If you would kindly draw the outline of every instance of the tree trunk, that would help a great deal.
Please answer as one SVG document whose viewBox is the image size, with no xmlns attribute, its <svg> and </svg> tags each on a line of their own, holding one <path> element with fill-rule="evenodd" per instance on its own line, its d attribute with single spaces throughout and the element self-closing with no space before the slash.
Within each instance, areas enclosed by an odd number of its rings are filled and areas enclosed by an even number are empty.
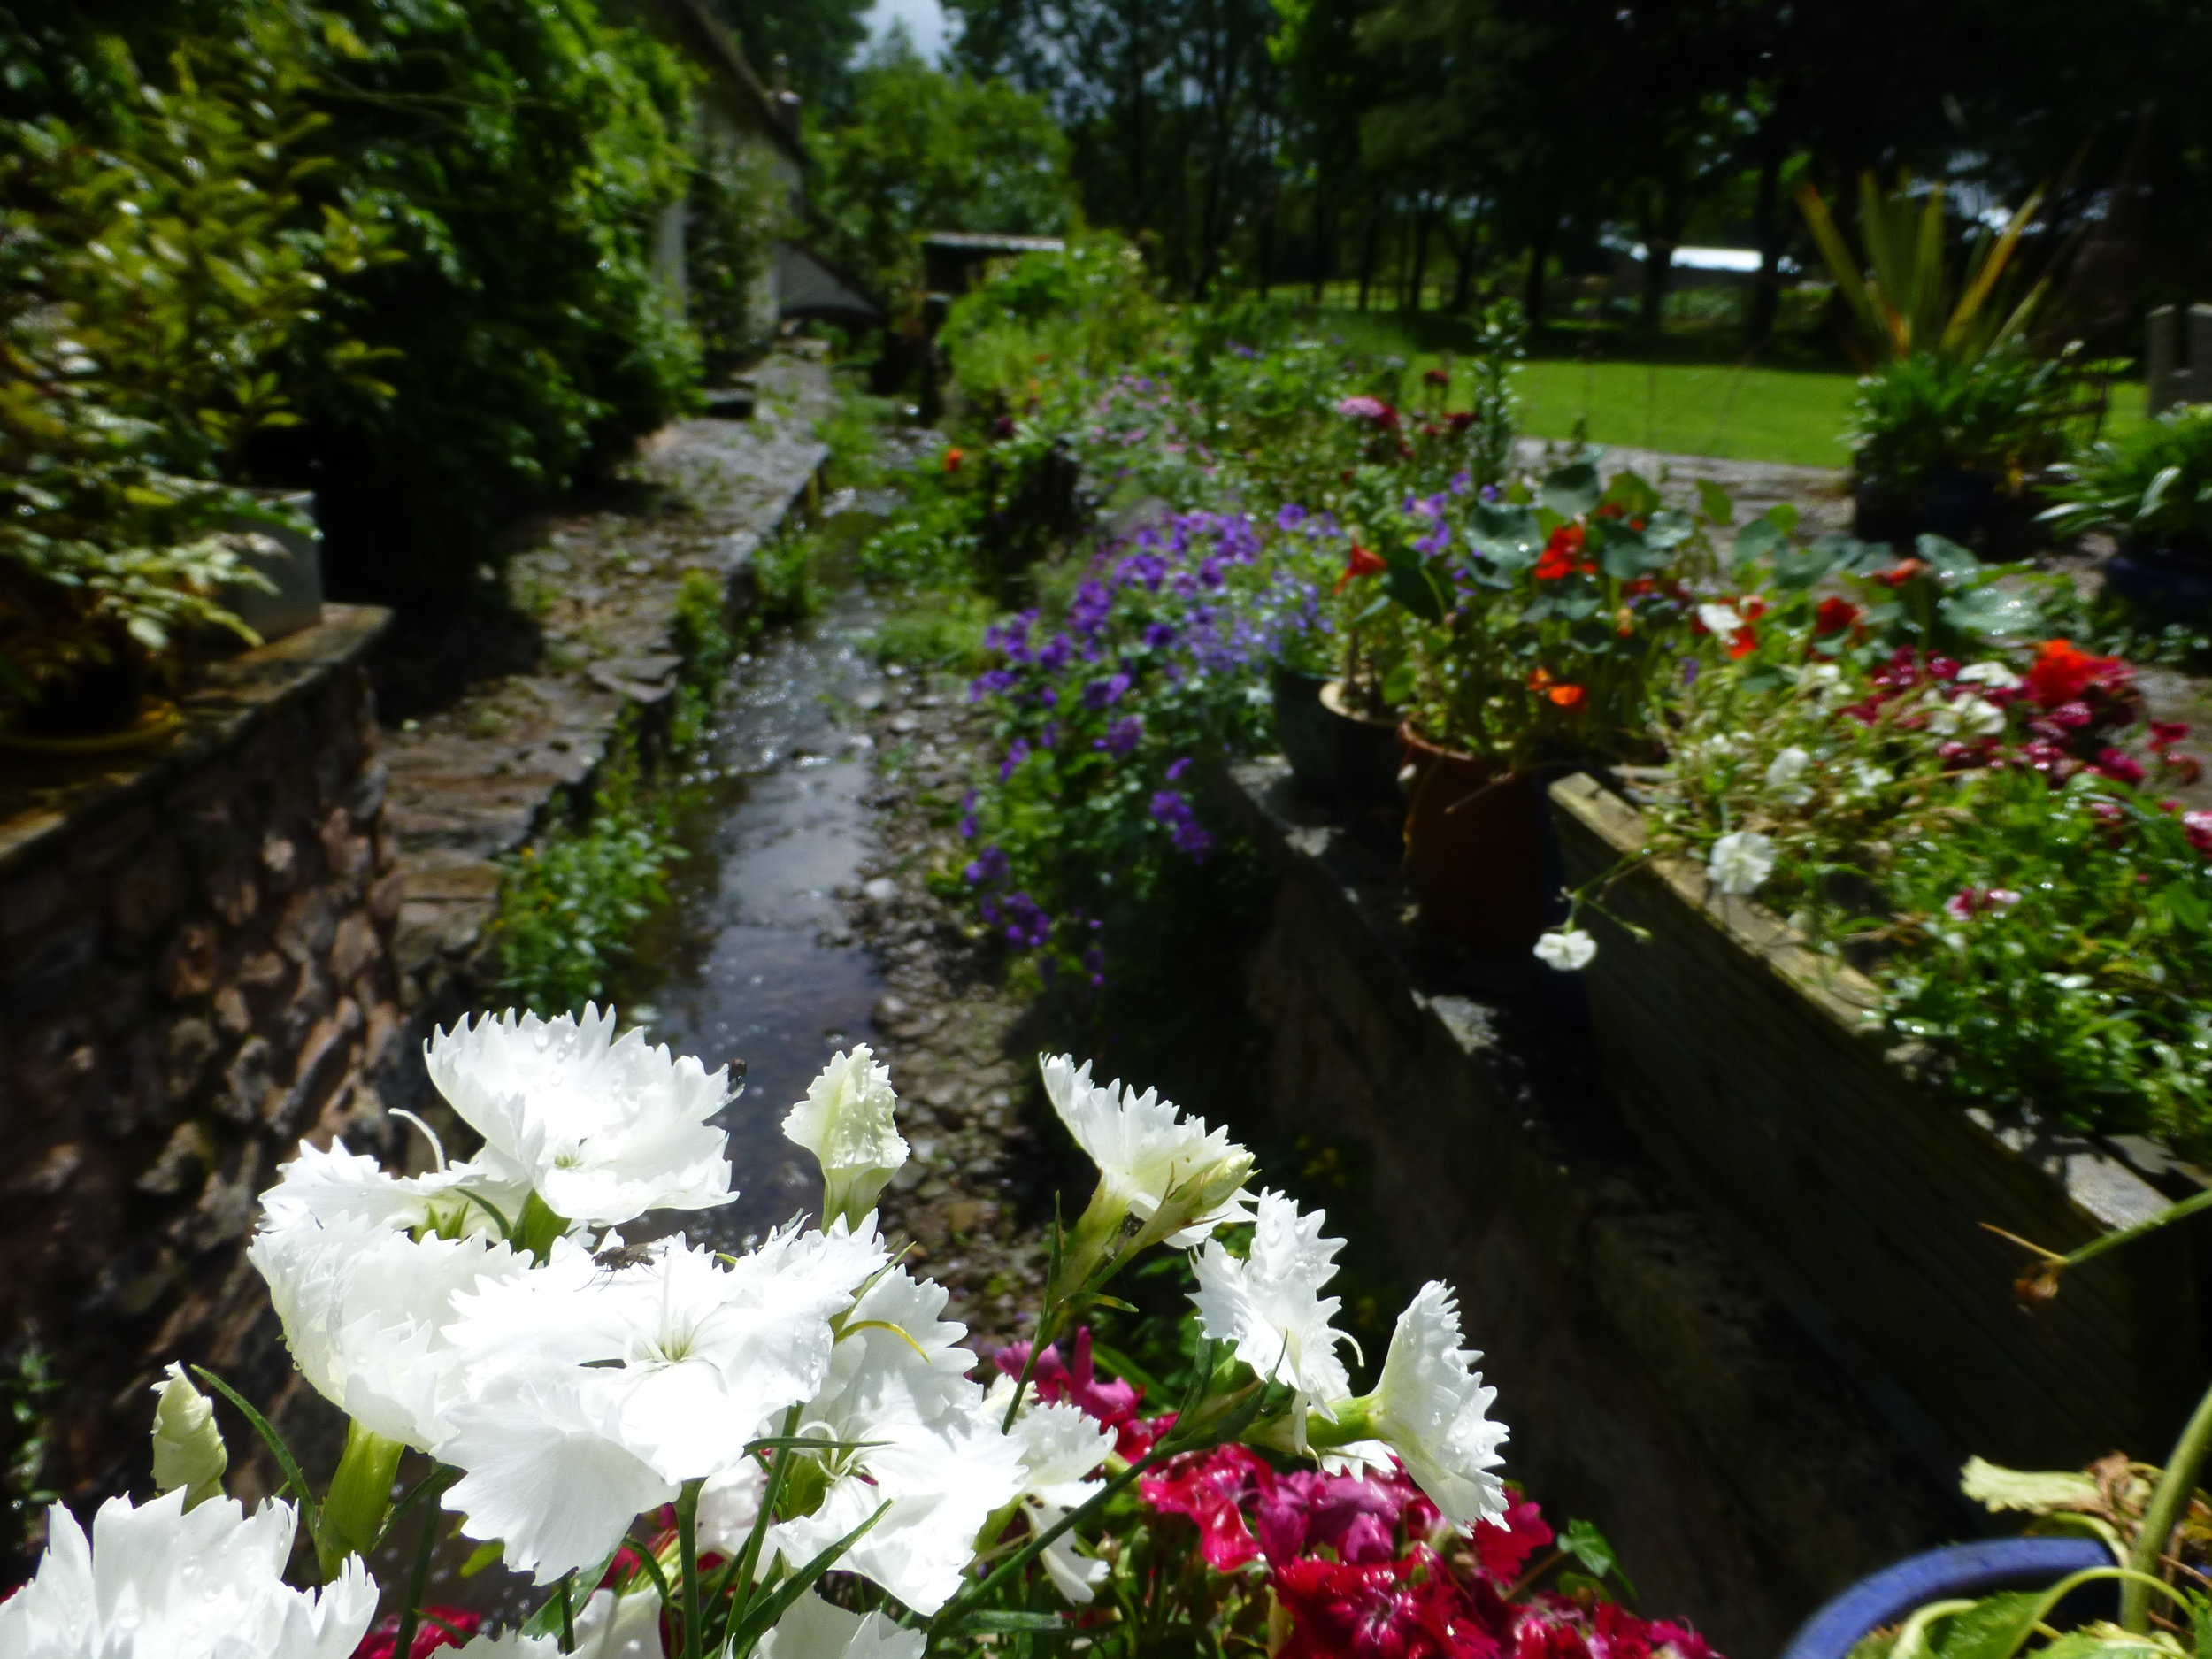
<svg viewBox="0 0 2212 1659">
<path fill-rule="evenodd" d="M 1532 230 L 1528 246 L 1528 265 L 1525 281 L 1524 302 L 1529 328 L 1532 330 L 1542 327 L 1545 319 L 1546 269 L 1558 227 L 1556 217 L 1548 217 L 1539 220 Z"/>
<path fill-rule="evenodd" d="M 1319 307 L 1325 297 L 1325 285 L 1333 272 L 1333 263 L 1335 217 L 1333 204 L 1325 198 L 1316 198 L 1313 223 L 1313 257 L 1311 288 L 1313 304 Z"/>
<path fill-rule="evenodd" d="M 1448 244 L 1454 257 L 1455 268 L 1450 310 L 1455 314 L 1463 314 L 1470 306 L 1473 255 L 1477 242 L 1477 222 L 1471 217 L 1463 235 L 1452 236 L 1448 220 L 1446 233 Z"/>
<path fill-rule="evenodd" d="M 1755 349 L 1770 342 L 1778 306 L 1779 265 L 1783 240 L 1778 196 L 1780 176 L 1787 150 L 1777 119 L 1770 119 L 1761 136 L 1761 157 L 1753 211 L 1754 230 L 1762 259 L 1751 300 L 1747 324 L 1747 344 Z"/>
<path fill-rule="evenodd" d="M 1371 201 L 1364 227 L 1359 273 L 1357 309 L 1363 312 L 1368 310 L 1375 265 L 1379 250 L 1379 224 L 1382 210 L 1380 203 Z"/>
<path fill-rule="evenodd" d="M 1425 201 L 1417 213 L 1409 296 L 1409 310 L 1417 313 L 1422 309 L 1430 234 L 1435 213 L 1433 204 Z"/>
</svg>

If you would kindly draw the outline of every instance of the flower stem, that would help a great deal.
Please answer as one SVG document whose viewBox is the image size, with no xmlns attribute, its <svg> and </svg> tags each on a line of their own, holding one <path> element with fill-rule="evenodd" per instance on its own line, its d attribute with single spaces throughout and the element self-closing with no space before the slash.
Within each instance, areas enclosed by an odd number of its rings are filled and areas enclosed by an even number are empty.
<svg viewBox="0 0 2212 1659">
<path fill-rule="evenodd" d="M 685 1482 L 677 1498 L 676 1508 L 683 1602 L 684 1659 L 701 1659 L 703 1650 L 696 1539 L 696 1508 L 703 1480 L 695 1479 Z"/>
<path fill-rule="evenodd" d="M 575 1647 L 573 1605 L 574 1570 L 562 1576 L 558 1589 L 560 1617 L 559 1650 L 564 1654 L 572 1654 Z M 396 1658 L 400 1650 L 395 1648 Z"/>
<path fill-rule="evenodd" d="M 411 1655 L 430 1560 L 435 1545 L 439 1511 L 432 1506 L 421 1515 L 421 1532 L 407 1582 L 392 1653 L 396 1656 Z"/>
<path fill-rule="evenodd" d="M 391 1503 L 394 1479 L 404 1447 L 351 1421 L 345 1447 L 321 1506 L 316 1543 L 320 1568 L 326 1583 L 334 1577 L 348 1555 L 367 1555 L 374 1545 Z"/>
<path fill-rule="evenodd" d="M 2127 1563 L 2133 1576 L 2123 1583 L 2120 1624 L 2130 1633 L 2140 1635 L 2147 1632 L 2150 1586 L 2145 1579 L 2157 1577 L 2167 1544 L 2195 1488 L 2197 1475 L 2212 1447 L 2212 1389 L 2208 1389 L 2182 1432 L 2147 1508 Z"/>
</svg>

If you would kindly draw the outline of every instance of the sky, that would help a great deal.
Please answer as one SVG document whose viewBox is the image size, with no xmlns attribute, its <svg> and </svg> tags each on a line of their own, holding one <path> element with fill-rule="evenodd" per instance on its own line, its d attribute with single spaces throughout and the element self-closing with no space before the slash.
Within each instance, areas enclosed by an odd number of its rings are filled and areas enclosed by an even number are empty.
<svg viewBox="0 0 2212 1659">
<path fill-rule="evenodd" d="M 866 18 L 872 42 L 887 31 L 895 20 L 904 22 L 919 52 L 926 59 L 935 63 L 942 51 L 945 32 L 945 18 L 940 0 L 874 0 Z"/>
</svg>

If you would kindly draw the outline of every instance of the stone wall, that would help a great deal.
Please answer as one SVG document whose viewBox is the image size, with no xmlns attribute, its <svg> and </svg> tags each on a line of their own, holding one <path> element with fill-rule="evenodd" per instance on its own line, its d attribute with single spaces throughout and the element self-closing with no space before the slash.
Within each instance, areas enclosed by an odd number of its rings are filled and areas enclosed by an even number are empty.
<svg viewBox="0 0 2212 1659">
<path fill-rule="evenodd" d="M 1877 1413 L 1623 1125 L 1604 1091 L 1571 979 L 1548 973 L 1523 952 L 1479 956 L 1436 940 L 1412 918 L 1390 826 L 1346 824 L 1297 801 L 1279 760 L 1229 767 L 1216 781 L 1222 802 L 1281 872 L 1268 927 L 1248 981 L 1248 1002 L 1271 1038 L 1266 1094 L 1283 1129 L 1322 1141 L 1363 1142 L 1387 1244 L 1407 1276 L 1449 1282 L 1510 1432 L 1505 1464 L 1554 1518 L 1588 1517 L 1616 1544 L 1647 1612 L 1688 1617 L 1732 1659 L 1763 1659 L 1827 1594 L 1904 1554 L 1977 1530 L 1976 1518 L 1917 1464 Z"/>
<path fill-rule="evenodd" d="M 207 1363 L 264 1402 L 279 1394 L 289 1370 L 261 1285 L 242 1256 L 257 1194 L 299 1139 L 345 1133 L 357 1148 L 380 1144 L 386 1116 L 367 1076 L 393 1043 L 400 1012 L 392 945 L 401 897 L 365 655 L 386 613 L 333 604 L 319 626 L 211 666 L 182 705 L 187 728 L 160 751 L 96 764 L 0 759 L 0 1118 L 7 1156 L 0 1159 L 0 1357 L 17 1364 L 29 1342 L 49 1352 L 58 1379 L 44 1480 L 77 1502 L 126 1485 L 144 1466 L 152 1381 L 168 1359 Z"/>
</svg>

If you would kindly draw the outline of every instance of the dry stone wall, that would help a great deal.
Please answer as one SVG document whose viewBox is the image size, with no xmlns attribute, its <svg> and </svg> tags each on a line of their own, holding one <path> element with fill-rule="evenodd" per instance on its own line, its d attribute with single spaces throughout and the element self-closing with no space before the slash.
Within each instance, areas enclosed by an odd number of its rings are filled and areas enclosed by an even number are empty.
<svg viewBox="0 0 2212 1659">
<path fill-rule="evenodd" d="M 168 1359 L 207 1363 L 265 1401 L 289 1369 L 261 1286 L 242 1256 L 258 1194 L 301 1138 L 379 1145 L 386 1117 L 371 1075 L 389 1064 L 400 1023 L 393 944 L 402 895 L 364 655 L 387 618 L 381 611 L 331 605 L 321 626 L 213 666 L 182 705 L 187 728 L 161 752 L 93 767 L 0 762 L 0 1356 L 14 1369 L 31 1343 L 46 1351 L 61 1386 L 52 1401 L 44 1482 L 79 1502 L 126 1484 L 143 1462 L 152 1382 Z"/>
</svg>

